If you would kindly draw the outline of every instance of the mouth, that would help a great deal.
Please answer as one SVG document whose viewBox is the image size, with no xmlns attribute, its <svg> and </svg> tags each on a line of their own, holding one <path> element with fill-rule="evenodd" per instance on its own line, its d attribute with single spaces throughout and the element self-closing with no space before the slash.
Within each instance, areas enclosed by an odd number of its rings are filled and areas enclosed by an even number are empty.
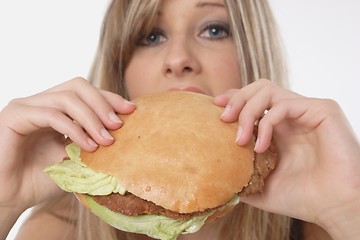
<svg viewBox="0 0 360 240">
<path fill-rule="evenodd" d="M 198 93 L 202 94 L 206 94 L 204 90 L 200 89 L 199 87 L 193 86 L 181 86 L 177 87 L 174 87 L 167 90 L 172 91 L 186 91 Z"/>
</svg>

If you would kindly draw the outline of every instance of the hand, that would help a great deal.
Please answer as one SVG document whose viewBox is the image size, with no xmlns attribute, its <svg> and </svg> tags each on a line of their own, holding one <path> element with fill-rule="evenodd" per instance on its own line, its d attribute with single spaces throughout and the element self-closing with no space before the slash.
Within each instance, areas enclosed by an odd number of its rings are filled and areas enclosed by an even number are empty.
<svg viewBox="0 0 360 240">
<path fill-rule="evenodd" d="M 106 129 L 118 129 L 122 124 L 115 113 L 129 114 L 135 109 L 134 104 L 130 103 L 117 94 L 99 90 L 90 85 L 87 81 L 81 78 L 76 78 L 36 95 L 11 101 L 0 113 L 0 181 L 2 185 L 0 189 L 0 208 L 8 208 L 19 209 L 20 212 L 36 204 L 49 199 L 62 193 L 43 171 L 45 167 L 56 162 L 60 162 L 65 156 L 64 147 L 65 135 L 75 142 L 83 149 L 87 151 L 95 151 L 98 145 L 109 145 L 114 141 Z"/>
<path fill-rule="evenodd" d="M 267 80 L 260 80 L 239 90 L 230 90 L 225 94 L 215 98 L 215 104 L 226 107 L 222 117 L 222 121 L 229 122 L 239 120 L 239 130 L 236 142 L 241 146 L 251 140 L 255 121 L 267 111 L 259 123 L 258 137 L 254 151 L 263 152 L 268 148 L 272 135 L 279 150 L 280 159 L 275 169 L 266 180 L 263 192 L 242 200 L 247 203 L 265 210 L 293 217 L 318 224 L 330 232 L 335 239 L 347 239 L 339 231 L 349 230 L 348 233 L 354 236 L 359 233 L 358 226 L 360 222 L 360 162 L 360 146 L 354 134 L 338 104 L 331 100 L 327 100 L 308 98 L 276 86 Z"/>
</svg>

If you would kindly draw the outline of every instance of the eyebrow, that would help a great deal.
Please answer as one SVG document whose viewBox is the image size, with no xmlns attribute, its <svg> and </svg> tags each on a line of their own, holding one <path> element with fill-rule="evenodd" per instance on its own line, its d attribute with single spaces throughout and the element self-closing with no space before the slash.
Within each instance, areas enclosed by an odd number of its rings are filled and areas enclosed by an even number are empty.
<svg viewBox="0 0 360 240">
<path fill-rule="evenodd" d="M 216 7 L 220 7 L 224 8 L 225 6 L 225 5 L 220 3 L 214 2 L 198 2 L 196 5 L 196 7 L 204 7 L 209 6 Z"/>
</svg>

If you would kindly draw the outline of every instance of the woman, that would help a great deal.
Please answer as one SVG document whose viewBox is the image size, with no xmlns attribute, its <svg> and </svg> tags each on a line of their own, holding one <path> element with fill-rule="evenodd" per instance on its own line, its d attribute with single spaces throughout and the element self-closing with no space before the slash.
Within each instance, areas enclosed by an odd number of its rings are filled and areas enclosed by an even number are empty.
<svg viewBox="0 0 360 240">
<path fill-rule="evenodd" d="M 182 236 L 178 239 L 312 239 L 355 239 L 359 237 L 357 226 L 360 222 L 359 205 L 360 171 L 360 147 L 339 106 L 331 100 L 309 99 L 285 89 L 285 75 L 274 22 L 267 1 L 176 0 L 154 1 L 133 0 L 127 1 L 113 0 L 105 17 L 98 53 L 89 79 L 93 86 L 83 79 L 77 78 L 31 97 L 13 100 L 0 114 L 1 129 L 0 154 L 0 181 L 5 183 L 0 195 L 1 223 L 0 237 L 3 238 L 21 212 L 30 207 L 36 205 L 32 215 L 19 232 L 19 239 L 29 237 L 41 239 L 148 239 L 144 237 L 119 232 L 103 223 L 80 206 L 73 197 L 60 191 L 41 170 L 52 163 L 61 161 L 64 156 L 64 134 L 87 151 L 94 151 L 100 145 L 110 145 L 114 140 L 107 130 L 121 127 L 121 120 L 117 118 L 115 113 L 130 113 L 137 107 L 127 101 L 147 94 L 173 89 L 193 91 L 214 96 L 214 104 L 224 107 L 223 122 L 239 121 L 238 135 L 234 141 L 241 145 L 249 141 L 253 131 L 254 122 L 267 110 L 265 115 L 259 123 L 259 131 L 255 151 L 264 152 L 273 136 L 279 148 L 281 158 L 276 169 L 268 179 L 263 193 L 243 200 L 232 213 L 220 220 L 206 226 L 195 234 Z M 289 218 L 300 219 L 305 222 L 301 224 Z"/>
</svg>

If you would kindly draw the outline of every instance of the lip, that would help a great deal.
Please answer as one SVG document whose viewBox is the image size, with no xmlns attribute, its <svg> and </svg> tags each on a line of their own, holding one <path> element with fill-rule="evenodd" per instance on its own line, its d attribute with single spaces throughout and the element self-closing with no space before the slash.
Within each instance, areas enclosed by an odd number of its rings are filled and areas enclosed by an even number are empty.
<svg viewBox="0 0 360 240">
<path fill-rule="evenodd" d="M 206 94 L 204 93 L 206 92 L 198 87 L 194 86 L 181 86 L 177 87 L 174 87 L 167 90 L 172 91 L 186 91 L 198 93 L 202 94 Z"/>
</svg>

